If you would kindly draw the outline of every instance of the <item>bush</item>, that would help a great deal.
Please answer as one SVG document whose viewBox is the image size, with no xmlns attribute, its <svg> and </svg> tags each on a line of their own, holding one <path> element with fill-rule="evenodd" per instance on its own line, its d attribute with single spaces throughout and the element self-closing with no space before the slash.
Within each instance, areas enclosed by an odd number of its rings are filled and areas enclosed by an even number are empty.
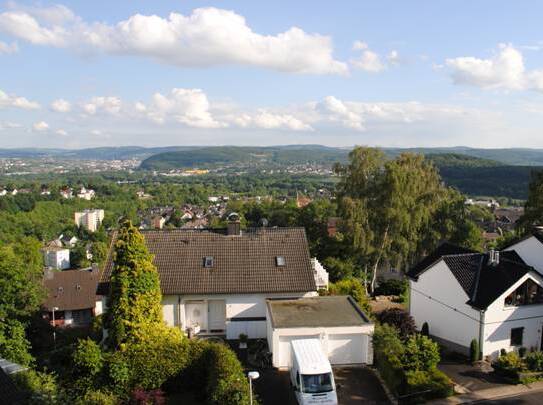
<svg viewBox="0 0 543 405">
<path fill-rule="evenodd" d="M 433 369 L 429 371 L 406 371 L 406 394 L 412 394 L 421 393 L 410 397 L 408 402 L 416 403 L 425 401 L 429 399 L 448 397 L 454 393 L 454 385 L 452 382 L 444 373 L 437 369 Z"/>
<path fill-rule="evenodd" d="M 405 343 L 405 347 L 403 353 L 400 357 L 404 370 L 411 371 L 429 371 L 435 369 L 440 360 L 439 345 L 427 337 L 420 335 L 412 335 Z"/>
<path fill-rule="evenodd" d="M 522 370 L 522 361 L 516 352 L 513 351 L 499 357 L 494 364 L 494 368 L 504 374 L 512 377 L 516 377 L 518 371 Z"/>
<path fill-rule="evenodd" d="M 66 395 L 63 390 L 59 387 L 54 375 L 29 369 L 25 371 L 14 374 L 13 378 L 16 385 L 26 398 L 26 404 L 31 405 L 35 404 L 37 405 L 46 404 L 53 405 L 65 403 Z"/>
<path fill-rule="evenodd" d="M 526 357 L 525 360 L 527 366 L 530 371 L 538 372 L 543 371 L 543 352 L 539 351 L 529 353 Z"/>
<path fill-rule="evenodd" d="M 366 293 L 364 288 L 360 280 L 352 278 L 341 280 L 335 283 L 329 283 L 328 295 L 349 295 L 357 302 L 360 307 L 366 314 L 366 315 L 370 316 L 371 312 L 371 308 L 369 304 L 369 300 Z"/>
<path fill-rule="evenodd" d="M 427 322 L 424 322 L 421 329 L 421 333 L 424 337 L 425 336 L 429 337 L 429 326 Z"/>
<path fill-rule="evenodd" d="M 115 394 L 108 392 L 98 390 L 96 391 L 89 391 L 83 395 L 83 396 L 76 400 L 75 405 L 118 405 L 122 403 L 122 401 Z"/>
<path fill-rule="evenodd" d="M 399 332 L 401 338 L 406 339 L 407 337 L 416 333 L 416 328 L 414 319 L 410 316 L 408 312 L 400 308 L 390 308 L 381 312 L 378 316 L 379 322 L 395 327 Z"/>
<path fill-rule="evenodd" d="M 520 347 L 518 351 L 520 357 L 523 358 L 525 357 L 527 350 L 527 348 L 525 347 Z"/>
<path fill-rule="evenodd" d="M 470 360 L 472 363 L 477 361 L 480 360 L 480 354 L 479 345 L 477 339 L 472 339 L 470 345 Z"/>
<path fill-rule="evenodd" d="M 130 405 L 162 405 L 166 403 L 166 400 L 163 391 L 159 389 L 150 391 L 145 391 L 138 388 L 132 392 L 130 399 Z"/>
<path fill-rule="evenodd" d="M 375 291 L 375 295 L 389 295 L 402 296 L 407 289 L 407 283 L 401 280 L 389 279 L 391 280 L 381 281 Z"/>
</svg>

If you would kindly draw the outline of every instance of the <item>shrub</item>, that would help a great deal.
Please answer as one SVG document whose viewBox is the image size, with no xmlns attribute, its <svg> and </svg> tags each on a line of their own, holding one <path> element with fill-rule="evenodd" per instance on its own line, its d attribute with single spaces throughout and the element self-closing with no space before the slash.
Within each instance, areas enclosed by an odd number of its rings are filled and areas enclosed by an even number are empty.
<svg viewBox="0 0 543 405">
<path fill-rule="evenodd" d="M 522 369 L 522 361 L 516 352 L 513 351 L 499 357 L 494 364 L 494 368 L 506 375 L 516 377 L 517 372 Z"/>
<path fill-rule="evenodd" d="M 150 391 L 145 391 L 139 388 L 133 391 L 130 398 L 130 405 L 162 405 L 166 403 L 166 400 L 163 391 L 159 389 Z"/>
<path fill-rule="evenodd" d="M 378 319 L 381 323 L 390 325 L 398 329 L 401 338 L 406 339 L 407 337 L 416 333 L 416 328 L 414 319 L 410 316 L 408 312 L 400 308 L 390 308 L 383 311 L 378 315 Z"/>
<path fill-rule="evenodd" d="M 502 348 L 501 350 L 500 348 L 500 356 L 503 356 L 507 354 L 507 353 L 506 349 Z"/>
<path fill-rule="evenodd" d="M 58 384 L 54 375 L 29 369 L 25 371 L 14 374 L 13 378 L 16 385 L 24 394 L 26 398 L 26 404 L 30 405 L 37 404 L 35 405 L 48 404 L 53 405 L 65 403 L 65 394 Z"/>
<path fill-rule="evenodd" d="M 543 352 L 539 351 L 535 351 L 537 352 L 532 352 L 527 355 L 525 359 L 526 364 L 529 370 L 532 371 L 536 372 L 543 371 Z"/>
<path fill-rule="evenodd" d="M 421 333 L 424 337 L 425 336 L 429 337 L 429 326 L 427 322 L 424 322 L 421 329 Z"/>
<path fill-rule="evenodd" d="M 472 363 L 477 361 L 480 360 L 480 354 L 479 345 L 477 339 L 472 339 L 470 345 L 470 360 Z"/>
<path fill-rule="evenodd" d="M 85 339 L 78 342 L 76 350 L 73 355 L 73 361 L 76 369 L 80 374 L 93 376 L 97 374 L 102 370 L 103 364 L 103 358 L 101 349 L 96 342 L 90 339 Z"/>
<path fill-rule="evenodd" d="M 350 295 L 358 304 L 363 311 L 369 316 L 371 313 L 371 308 L 369 304 L 369 300 L 366 293 L 361 281 L 355 278 L 350 278 L 341 280 L 335 283 L 329 283 L 328 295 Z"/>
<path fill-rule="evenodd" d="M 406 371 L 406 393 L 409 394 L 421 393 L 415 396 L 410 396 L 409 402 L 422 402 L 429 399 L 446 397 L 452 395 L 454 391 L 452 382 L 444 373 L 437 369 L 433 369 L 429 371 Z"/>
<path fill-rule="evenodd" d="M 98 391 L 89 391 L 81 397 L 76 400 L 75 405 L 118 405 L 122 403 L 119 397 L 112 393 L 104 391 L 96 390 Z"/>
<path fill-rule="evenodd" d="M 527 348 L 525 347 L 520 347 L 518 351 L 520 357 L 523 358 L 525 357 L 527 350 Z"/>
<path fill-rule="evenodd" d="M 375 291 L 375 295 L 391 295 L 400 296 L 404 294 L 407 289 L 407 283 L 401 280 L 389 279 L 391 280 L 381 281 Z"/>
<path fill-rule="evenodd" d="M 408 371 L 429 371 L 435 369 L 440 360 L 439 348 L 438 344 L 434 342 L 428 337 L 420 335 L 412 335 L 405 343 L 405 348 L 403 354 L 400 356 L 404 369 Z"/>
</svg>

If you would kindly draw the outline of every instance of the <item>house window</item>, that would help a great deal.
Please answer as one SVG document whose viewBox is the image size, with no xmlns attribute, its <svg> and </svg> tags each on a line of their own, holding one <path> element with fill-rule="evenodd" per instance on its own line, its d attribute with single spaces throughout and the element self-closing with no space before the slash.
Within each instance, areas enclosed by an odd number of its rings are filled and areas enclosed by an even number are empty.
<svg viewBox="0 0 543 405">
<path fill-rule="evenodd" d="M 276 256 L 276 266 L 281 267 L 282 267 L 286 265 L 286 261 L 284 256 Z"/>
<path fill-rule="evenodd" d="M 515 328 L 511 329 L 510 345 L 513 346 L 522 346 L 523 340 L 523 333 L 524 327 L 519 327 L 521 328 Z"/>
<path fill-rule="evenodd" d="M 514 291 L 505 298 L 505 306 L 518 306 L 534 304 L 543 304 L 543 288 L 536 283 L 532 279 L 528 279 L 527 281 L 520 286 Z"/>
<path fill-rule="evenodd" d="M 204 267 L 209 268 L 213 267 L 214 260 L 213 256 L 207 256 L 205 257 L 204 258 Z"/>
</svg>

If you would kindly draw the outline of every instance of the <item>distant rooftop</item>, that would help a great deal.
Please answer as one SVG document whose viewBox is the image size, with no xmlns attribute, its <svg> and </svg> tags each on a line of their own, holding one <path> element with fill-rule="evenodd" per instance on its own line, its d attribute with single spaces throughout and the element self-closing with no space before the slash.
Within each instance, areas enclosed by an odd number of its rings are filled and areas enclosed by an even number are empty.
<svg viewBox="0 0 543 405">
<path fill-rule="evenodd" d="M 268 309 L 271 316 L 271 323 L 274 328 L 317 327 L 363 326 L 371 323 L 367 317 L 358 306 L 352 297 L 348 296 L 327 296 L 323 297 L 316 297 L 287 300 L 267 300 Z"/>
</svg>

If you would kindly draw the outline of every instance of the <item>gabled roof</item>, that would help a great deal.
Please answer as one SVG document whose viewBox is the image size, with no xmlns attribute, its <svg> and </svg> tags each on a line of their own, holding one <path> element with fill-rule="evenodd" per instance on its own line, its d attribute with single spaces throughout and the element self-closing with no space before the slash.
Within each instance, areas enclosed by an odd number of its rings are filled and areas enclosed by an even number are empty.
<svg viewBox="0 0 543 405">
<path fill-rule="evenodd" d="M 417 273 L 411 272 L 410 277 L 414 280 L 427 269 L 431 267 L 438 261 L 443 260 L 461 287 L 470 299 L 466 303 L 477 309 L 485 309 L 526 274 L 532 272 L 538 274 L 535 269 L 527 265 L 515 251 L 500 251 L 499 263 L 494 265 L 489 263 L 489 253 L 467 253 L 439 254 L 438 249 L 429 256 L 432 260 L 422 260 L 426 264 L 416 266 Z"/>
<path fill-rule="evenodd" d="M 186 229 L 141 231 L 148 249 L 154 256 L 153 262 L 158 269 L 162 293 L 166 295 L 185 294 L 261 293 L 303 292 L 316 291 L 314 275 L 304 228 L 255 228 L 238 235 L 226 235 L 224 231 Z M 113 266 L 113 249 L 112 247 L 101 275 L 99 293 L 106 294 Z M 203 267 L 203 259 L 208 256 L 213 257 L 213 267 Z M 285 266 L 276 266 L 276 259 L 279 255 L 285 257 Z M 113 235 L 113 248 L 116 235 Z"/>
<path fill-rule="evenodd" d="M 44 278 L 44 286 L 48 295 L 42 306 L 46 310 L 51 310 L 56 307 L 60 310 L 76 310 L 94 308 L 96 301 L 100 299 L 96 292 L 99 279 L 98 271 L 94 271 L 90 270 L 81 270 L 49 271 Z"/>
<path fill-rule="evenodd" d="M 543 244 L 543 235 L 541 232 L 535 231 L 530 234 L 525 235 L 525 236 L 510 243 L 506 245 L 503 249 L 508 249 L 520 243 L 533 237 L 542 244 Z"/>
<path fill-rule="evenodd" d="M 438 246 L 435 250 L 415 265 L 407 272 L 407 276 L 411 278 L 415 279 L 424 271 L 436 262 L 446 255 L 460 254 L 464 254 L 477 253 L 473 250 L 465 248 L 446 242 L 444 242 Z"/>
</svg>

